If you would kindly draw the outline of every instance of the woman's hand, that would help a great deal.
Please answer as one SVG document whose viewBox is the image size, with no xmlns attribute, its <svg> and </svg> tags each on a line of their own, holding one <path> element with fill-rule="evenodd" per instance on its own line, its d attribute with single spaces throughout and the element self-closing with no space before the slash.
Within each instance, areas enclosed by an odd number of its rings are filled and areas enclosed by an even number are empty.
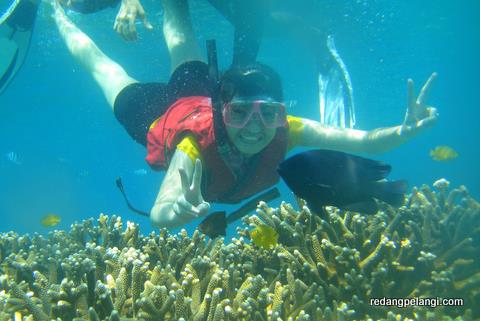
<svg viewBox="0 0 480 321">
<path fill-rule="evenodd" d="M 182 193 L 178 198 L 173 206 L 173 209 L 176 215 L 180 217 L 187 218 L 190 220 L 208 214 L 211 205 L 203 199 L 201 192 L 202 164 L 200 160 L 196 158 L 195 166 L 191 181 L 188 177 L 186 171 L 182 168 L 179 169 L 180 179 L 181 177 Z"/>
<path fill-rule="evenodd" d="M 148 30 L 154 29 L 146 17 L 145 11 L 139 0 L 122 0 L 120 8 L 115 20 L 114 26 L 114 30 L 123 38 L 128 41 L 133 41 L 137 39 L 137 33 L 135 25 L 135 21 L 138 19 L 142 19 L 144 27 Z"/>
<path fill-rule="evenodd" d="M 403 136 L 412 136 L 417 134 L 424 129 L 432 126 L 437 120 L 438 116 L 436 108 L 427 105 L 426 103 L 433 81 L 437 77 L 437 73 L 433 72 L 420 91 L 418 97 L 415 97 L 414 90 L 414 84 L 412 79 L 408 79 L 408 104 L 405 119 L 400 129 L 400 134 Z"/>
</svg>

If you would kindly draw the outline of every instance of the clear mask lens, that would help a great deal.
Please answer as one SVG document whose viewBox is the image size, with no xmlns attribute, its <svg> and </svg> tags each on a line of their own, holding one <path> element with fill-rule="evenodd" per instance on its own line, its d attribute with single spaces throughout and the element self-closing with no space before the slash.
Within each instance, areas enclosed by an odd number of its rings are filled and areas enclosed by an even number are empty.
<svg viewBox="0 0 480 321">
<path fill-rule="evenodd" d="M 261 100 L 256 100 L 254 101 L 236 101 L 225 104 L 223 111 L 223 118 L 226 125 L 237 128 L 242 128 L 247 124 L 255 113 L 256 113 L 265 127 L 270 128 L 282 127 L 286 125 L 286 115 L 284 103 Z"/>
</svg>

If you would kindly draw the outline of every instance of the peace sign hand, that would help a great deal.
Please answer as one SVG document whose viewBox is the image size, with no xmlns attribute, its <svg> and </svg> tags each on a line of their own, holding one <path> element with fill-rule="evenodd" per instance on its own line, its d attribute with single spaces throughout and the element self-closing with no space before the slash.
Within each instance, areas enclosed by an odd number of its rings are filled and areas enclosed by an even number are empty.
<svg viewBox="0 0 480 321">
<path fill-rule="evenodd" d="M 206 215 L 209 211 L 210 207 L 209 203 L 204 201 L 201 192 L 202 164 L 200 160 L 196 159 L 191 182 L 184 168 L 179 168 L 179 172 L 182 186 L 182 193 L 178 198 L 173 207 L 173 209 L 177 215 L 189 220 L 197 218 L 197 217 Z"/>
<path fill-rule="evenodd" d="M 434 79 L 437 77 L 437 73 L 432 73 L 431 75 L 420 91 L 418 97 L 415 97 L 414 90 L 414 84 L 412 79 L 408 79 L 408 103 L 407 110 L 404 122 L 401 127 L 400 131 L 401 135 L 408 135 L 410 136 L 418 134 L 422 130 L 431 126 L 437 121 L 438 115 L 436 108 L 427 105 L 426 101 Z"/>
</svg>

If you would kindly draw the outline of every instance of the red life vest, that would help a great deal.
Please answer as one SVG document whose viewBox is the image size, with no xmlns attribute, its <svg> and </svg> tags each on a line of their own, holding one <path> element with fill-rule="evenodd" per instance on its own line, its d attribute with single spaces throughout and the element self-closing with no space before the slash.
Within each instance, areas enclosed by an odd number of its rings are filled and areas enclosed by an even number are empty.
<svg viewBox="0 0 480 321">
<path fill-rule="evenodd" d="M 204 172 L 202 176 L 202 193 L 205 200 L 226 203 L 237 203 L 273 185 L 278 182 L 279 176 L 276 170 L 277 165 L 284 159 L 287 149 L 287 136 L 288 128 L 278 128 L 275 137 L 259 154 L 255 156 L 255 160 L 248 169 L 247 174 L 239 177 L 232 172 L 217 150 L 213 121 L 213 112 L 210 98 L 201 96 L 181 98 L 169 107 L 163 115 L 153 123 L 147 135 L 147 163 L 155 170 L 166 170 L 177 145 L 187 135 L 193 135 L 198 143 L 204 163 Z"/>
</svg>

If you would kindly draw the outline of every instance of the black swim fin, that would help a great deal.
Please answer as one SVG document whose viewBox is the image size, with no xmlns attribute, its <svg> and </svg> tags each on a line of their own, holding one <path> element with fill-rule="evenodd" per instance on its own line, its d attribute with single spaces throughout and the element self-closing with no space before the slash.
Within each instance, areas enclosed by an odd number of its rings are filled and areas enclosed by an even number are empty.
<svg viewBox="0 0 480 321">
<path fill-rule="evenodd" d="M 280 193 L 277 188 L 273 188 L 255 197 L 243 205 L 238 209 L 227 216 L 225 211 L 218 211 L 211 214 L 206 217 L 199 225 L 198 229 L 203 233 L 212 238 L 219 236 L 226 236 L 226 231 L 227 225 L 232 223 L 242 218 L 246 215 L 255 210 L 259 202 L 263 201 L 267 202 L 279 197 Z"/>
<path fill-rule="evenodd" d="M 40 0 L 14 0 L 5 12 L 1 13 L 0 20 L 0 94 L 4 91 L 11 82 L 23 64 L 29 49 L 32 32 Z"/>
</svg>

